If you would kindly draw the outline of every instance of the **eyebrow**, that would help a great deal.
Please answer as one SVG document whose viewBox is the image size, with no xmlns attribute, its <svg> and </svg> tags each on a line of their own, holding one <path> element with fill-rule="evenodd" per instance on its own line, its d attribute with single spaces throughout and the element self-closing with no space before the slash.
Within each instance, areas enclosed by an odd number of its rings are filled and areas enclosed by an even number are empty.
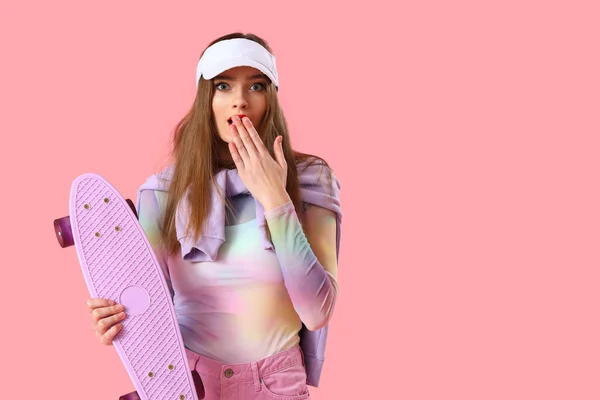
<svg viewBox="0 0 600 400">
<path fill-rule="evenodd" d="M 214 78 L 216 81 L 217 79 L 222 80 L 226 80 L 233 81 L 237 79 L 233 77 L 228 75 L 219 75 Z M 267 77 L 263 74 L 256 74 L 258 75 L 254 75 L 247 77 L 248 80 L 259 79 L 264 79 Z"/>
</svg>

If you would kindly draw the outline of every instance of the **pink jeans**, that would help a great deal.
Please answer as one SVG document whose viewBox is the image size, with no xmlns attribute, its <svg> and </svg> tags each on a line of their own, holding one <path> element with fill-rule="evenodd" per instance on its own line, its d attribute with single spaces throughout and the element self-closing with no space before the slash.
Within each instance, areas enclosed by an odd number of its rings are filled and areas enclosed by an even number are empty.
<svg viewBox="0 0 600 400">
<path fill-rule="evenodd" d="M 278 400 L 304 400 L 310 398 L 306 379 L 307 379 L 302 352 L 299 346 L 295 347 L 258 361 L 245 364 L 226 364 L 208 358 L 186 349 L 189 364 L 195 379 L 199 399 L 208 400 Z"/>
</svg>

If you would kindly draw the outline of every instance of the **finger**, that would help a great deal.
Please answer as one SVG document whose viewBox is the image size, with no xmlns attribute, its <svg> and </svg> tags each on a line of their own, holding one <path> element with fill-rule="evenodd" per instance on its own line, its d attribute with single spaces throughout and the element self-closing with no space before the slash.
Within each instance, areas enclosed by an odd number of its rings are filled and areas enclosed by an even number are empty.
<svg viewBox="0 0 600 400">
<path fill-rule="evenodd" d="M 237 147 L 235 143 L 229 143 L 228 146 L 234 162 L 239 171 L 241 170 L 245 167 L 244 162 L 239 153 L 237 149 Z"/>
<path fill-rule="evenodd" d="M 101 342 L 106 345 L 110 345 L 116 336 L 122 329 L 122 324 L 117 324 L 113 326 L 107 331 L 107 332 L 102 335 L 101 336 Z"/>
<path fill-rule="evenodd" d="M 268 153 L 268 151 L 257 131 L 252 124 L 251 120 L 247 117 L 244 117 L 242 121 L 245 127 L 249 134 L 249 136 L 257 151 L 257 154 L 260 154 L 262 156 L 266 156 Z"/>
<path fill-rule="evenodd" d="M 91 314 L 92 316 L 92 320 L 96 323 L 102 319 L 116 314 L 124 310 L 123 306 L 119 304 L 116 305 L 108 307 L 102 307 L 94 309 Z"/>
<path fill-rule="evenodd" d="M 108 299 L 100 298 L 91 298 L 93 299 L 89 299 L 86 303 L 89 311 L 92 312 L 95 308 L 112 306 L 115 304 L 112 300 Z"/>
<path fill-rule="evenodd" d="M 243 123 L 238 116 L 234 116 L 234 122 L 236 127 L 240 138 L 243 145 L 250 156 L 250 157 L 254 157 L 258 156 L 258 151 L 247 129 Z"/>
<path fill-rule="evenodd" d="M 274 144 L 274 152 L 276 160 L 281 167 L 285 168 L 287 163 L 286 162 L 283 149 L 282 143 L 283 139 L 282 136 L 278 136 Z"/>
<path fill-rule="evenodd" d="M 96 330 L 102 334 L 108 331 L 111 327 L 125 319 L 126 316 L 124 312 L 121 312 L 121 313 L 107 317 L 102 319 L 97 323 L 97 327 Z"/>
<path fill-rule="evenodd" d="M 251 161 L 247 149 L 246 149 L 239 133 L 239 131 L 236 125 L 232 124 L 230 127 L 232 133 L 233 139 L 233 143 L 235 144 L 235 148 L 243 161 L 245 166 Z"/>
</svg>

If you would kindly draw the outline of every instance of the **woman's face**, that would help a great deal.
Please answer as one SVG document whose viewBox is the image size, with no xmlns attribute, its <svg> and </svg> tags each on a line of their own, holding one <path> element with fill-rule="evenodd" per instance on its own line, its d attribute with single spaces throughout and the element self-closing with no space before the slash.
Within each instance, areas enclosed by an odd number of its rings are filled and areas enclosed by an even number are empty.
<svg viewBox="0 0 600 400">
<path fill-rule="evenodd" d="M 250 119 L 254 127 L 257 128 L 263 117 L 266 111 L 267 105 L 266 91 L 267 79 L 262 72 L 254 68 L 245 66 L 230 69 L 215 77 L 213 81 L 215 91 L 212 101 L 212 108 L 219 137 L 226 143 L 230 143 L 233 139 L 229 121 L 232 116 L 237 115 L 245 115 Z"/>
</svg>

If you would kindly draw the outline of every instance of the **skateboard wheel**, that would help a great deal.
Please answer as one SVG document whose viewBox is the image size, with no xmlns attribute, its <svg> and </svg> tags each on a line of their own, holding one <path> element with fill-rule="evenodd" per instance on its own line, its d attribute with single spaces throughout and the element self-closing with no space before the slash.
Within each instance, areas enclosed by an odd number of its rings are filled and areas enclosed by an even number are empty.
<svg viewBox="0 0 600 400">
<path fill-rule="evenodd" d="M 56 236 L 60 246 L 64 248 L 74 245 L 74 240 L 72 235 L 71 224 L 69 216 L 67 216 L 54 220 L 54 228 Z"/>
<path fill-rule="evenodd" d="M 70 216 L 67 216 L 54 220 L 53 224 L 56 236 L 60 246 L 63 248 L 69 247 L 74 245 L 74 240 L 72 234 Z M 132 200 L 126 199 L 127 203 L 137 219 L 138 215 L 134 204 Z M 86 203 L 83 207 L 87 210 L 90 209 L 90 205 Z M 121 228 L 118 226 L 114 228 L 118 232 Z M 99 237 L 98 232 L 95 237 Z"/>
<path fill-rule="evenodd" d="M 142 400 L 137 392 L 138 391 L 134 391 L 123 395 L 119 397 L 119 400 Z"/>
<path fill-rule="evenodd" d="M 134 204 L 131 199 L 126 199 L 127 204 L 129 205 L 134 214 L 137 220 L 138 216 L 135 205 Z"/>
</svg>

